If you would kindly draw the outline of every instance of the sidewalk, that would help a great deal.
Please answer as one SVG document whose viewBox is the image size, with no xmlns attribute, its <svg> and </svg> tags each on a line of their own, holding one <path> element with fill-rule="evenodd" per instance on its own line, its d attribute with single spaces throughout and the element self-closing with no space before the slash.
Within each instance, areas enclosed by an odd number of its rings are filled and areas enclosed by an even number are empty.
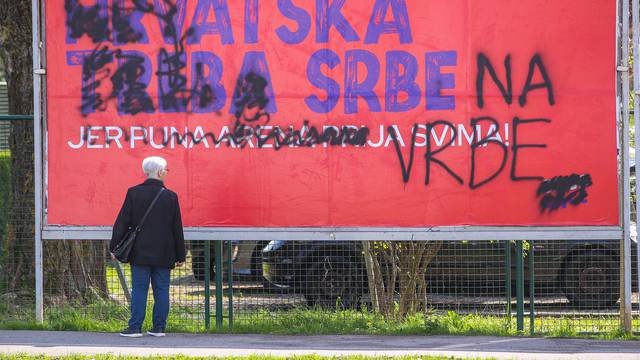
<svg viewBox="0 0 640 360">
<path fill-rule="evenodd" d="M 601 341 L 597 340 L 493 337 L 415 336 L 306 336 L 171 334 L 164 338 L 145 337 L 134 339 L 120 337 L 116 334 L 77 332 L 23 331 L 0 331 L 0 354 L 20 353 L 58 355 L 71 354 L 94 354 L 107 353 L 138 356 L 183 354 L 193 356 L 240 356 L 254 354 L 267 354 L 284 356 L 310 354 L 333 356 L 354 354 L 395 356 L 411 354 L 426 355 L 442 355 L 473 358 L 492 357 L 500 359 L 613 359 L 617 360 L 640 359 L 640 343 L 632 341 Z"/>
</svg>

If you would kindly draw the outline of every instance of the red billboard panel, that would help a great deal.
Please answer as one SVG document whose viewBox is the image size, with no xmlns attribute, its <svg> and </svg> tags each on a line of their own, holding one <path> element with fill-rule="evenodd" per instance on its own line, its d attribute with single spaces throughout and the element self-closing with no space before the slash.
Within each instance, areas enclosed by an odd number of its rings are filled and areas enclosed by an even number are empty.
<svg viewBox="0 0 640 360">
<path fill-rule="evenodd" d="M 168 159 L 170 173 L 166 184 L 180 195 L 185 225 L 206 227 L 296 227 L 319 226 L 411 227 L 456 225 L 509 226 L 617 225 L 618 215 L 615 107 L 615 1 L 482 0 L 381 0 L 361 1 L 329 0 L 46 0 L 46 24 L 48 155 L 48 225 L 111 225 L 128 187 L 143 181 L 141 159 L 155 154 Z"/>
</svg>

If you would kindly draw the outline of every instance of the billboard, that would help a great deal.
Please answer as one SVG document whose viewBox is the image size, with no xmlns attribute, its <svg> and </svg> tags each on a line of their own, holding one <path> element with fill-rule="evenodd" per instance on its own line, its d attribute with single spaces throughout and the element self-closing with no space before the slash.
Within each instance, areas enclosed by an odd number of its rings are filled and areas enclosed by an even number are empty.
<svg viewBox="0 0 640 360">
<path fill-rule="evenodd" d="M 46 0 L 47 225 L 108 226 L 114 221 L 127 188 L 143 181 L 141 162 L 146 156 L 161 155 L 169 161 L 168 186 L 179 194 L 185 226 L 221 228 L 246 227 L 368 227 L 501 226 L 613 226 L 619 223 L 616 145 L 616 3 L 610 1 L 472 0 L 315 0 Z"/>
</svg>

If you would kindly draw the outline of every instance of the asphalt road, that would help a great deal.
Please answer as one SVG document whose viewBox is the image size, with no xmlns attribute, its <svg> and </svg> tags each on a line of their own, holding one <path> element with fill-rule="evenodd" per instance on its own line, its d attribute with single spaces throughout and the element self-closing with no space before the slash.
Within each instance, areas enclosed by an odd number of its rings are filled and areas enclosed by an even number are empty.
<svg viewBox="0 0 640 360">
<path fill-rule="evenodd" d="M 254 354 L 266 354 L 286 356 L 301 354 L 315 354 L 333 356 L 352 354 L 393 356 L 410 354 L 425 355 L 441 355 L 476 358 L 481 357 L 492 357 L 500 359 L 613 359 L 617 360 L 640 359 L 640 342 L 630 341 L 609 341 L 574 339 L 556 339 L 516 337 L 405 336 L 303 336 L 171 334 L 163 338 L 146 337 L 134 339 L 120 337 L 116 334 L 106 333 L 31 331 L 0 331 L 0 354 L 12 354 L 19 353 L 56 355 L 75 354 L 85 354 L 89 355 L 106 353 L 141 356 L 182 354 L 194 356 L 240 356 Z"/>
</svg>

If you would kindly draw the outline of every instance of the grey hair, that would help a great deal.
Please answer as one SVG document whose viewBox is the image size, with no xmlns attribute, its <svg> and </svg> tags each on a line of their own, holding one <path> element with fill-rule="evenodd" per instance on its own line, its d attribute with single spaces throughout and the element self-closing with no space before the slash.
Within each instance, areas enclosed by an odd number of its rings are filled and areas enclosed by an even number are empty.
<svg viewBox="0 0 640 360">
<path fill-rule="evenodd" d="M 148 178 L 159 178 L 159 172 L 165 170 L 167 167 L 167 162 L 164 158 L 157 156 L 152 156 L 144 159 L 142 163 L 142 167 L 143 171 Z"/>
</svg>

